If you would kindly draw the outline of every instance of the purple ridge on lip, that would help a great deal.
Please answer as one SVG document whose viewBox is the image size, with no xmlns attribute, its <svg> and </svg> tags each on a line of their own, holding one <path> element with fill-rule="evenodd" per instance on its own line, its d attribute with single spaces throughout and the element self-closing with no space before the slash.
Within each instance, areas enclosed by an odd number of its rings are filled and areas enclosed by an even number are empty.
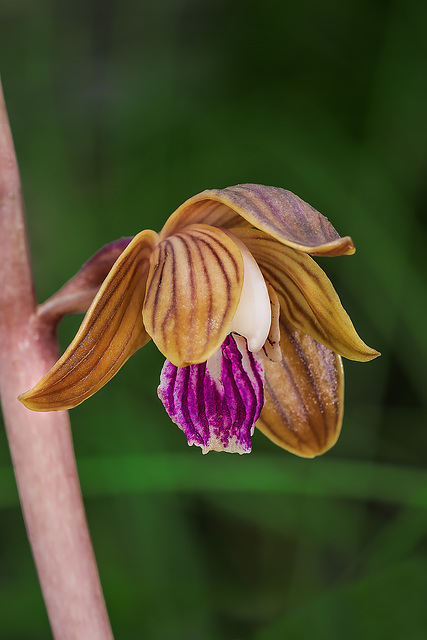
<svg viewBox="0 0 427 640">
<path fill-rule="evenodd" d="M 205 363 L 183 367 L 177 367 L 167 360 L 162 369 L 158 394 L 170 417 L 187 436 L 188 444 L 200 446 L 204 454 L 211 450 L 244 453 L 251 452 L 251 439 L 255 423 L 259 416 L 264 403 L 264 378 L 260 357 L 248 350 L 245 338 L 231 333 L 225 340 L 218 351 Z"/>
</svg>

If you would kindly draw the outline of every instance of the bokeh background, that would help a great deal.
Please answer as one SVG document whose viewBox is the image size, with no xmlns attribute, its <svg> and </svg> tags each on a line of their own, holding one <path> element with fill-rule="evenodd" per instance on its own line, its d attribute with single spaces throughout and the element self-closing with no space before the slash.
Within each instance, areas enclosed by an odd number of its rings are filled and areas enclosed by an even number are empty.
<svg viewBox="0 0 427 640">
<path fill-rule="evenodd" d="M 190 0 L 2 0 L 0 11 L 0 68 L 22 176 L 38 296 L 43 301 L 62 285 L 103 244 L 146 228 L 160 229 L 169 214 L 187 198 L 206 188 L 256 182 L 289 188 L 328 216 L 341 235 L 351 234 L 358 249 L 354 258 L 318 259 L 334 283 L 361 336 L 384 355 L 369 364 L 346 362 L 346 405 L 342 435 L 335 448 L 321 459 L 302 460 L 278 449 L 257 432 L 251 456 L 201 455 L 199 448 L 188 449 L 184 435 L 169 421 L 155 393 L 163 358 L 151 344 L 136 354 L 106 388 L 72 412 L 73 434 L 88 518 L 112 626 L 117 639 L 180 640 L 425 639 L 427 631 L 427 450 L 425 374 L 426 273 L 427 4 L 419 0 L 278 1 Z M 4 429 L 0 433 L 0 640 L 37 640 L 51 637 L 18 502 Z M 62 348 L 70 342 L 82 317 L 67 318 L 59 329 Z"/>
</svg>

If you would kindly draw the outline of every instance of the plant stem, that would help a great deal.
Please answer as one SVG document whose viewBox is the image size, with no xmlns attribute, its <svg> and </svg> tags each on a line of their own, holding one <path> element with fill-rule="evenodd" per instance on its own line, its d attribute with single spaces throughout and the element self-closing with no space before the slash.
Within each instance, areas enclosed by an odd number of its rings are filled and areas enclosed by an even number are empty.
<svg viewBox="0 0 427 640">
<path fill-rule="evenodd" d="M 36 306 L 18 169 L 2 91 L 0 86 L 0 395 L 13 464 L 26 526 L 53 634 L 57 640 L 105 640 L 113 638 L 105 606 L 85 515 L 75 461 L 68 412 L 34 413 L 28 410 L 17 401 L 17 395 L 31 387 L 41 378 L 57 359 L 57 343 L 53 327 L 40 322 L 35 314 Z"/>
</svg>

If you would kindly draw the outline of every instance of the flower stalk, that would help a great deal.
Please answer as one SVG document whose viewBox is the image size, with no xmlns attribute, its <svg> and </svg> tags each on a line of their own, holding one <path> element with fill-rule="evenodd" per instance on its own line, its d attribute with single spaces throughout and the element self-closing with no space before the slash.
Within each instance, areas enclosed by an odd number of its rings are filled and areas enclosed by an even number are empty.
<svg viewBox="0 0 427 640">
<path fill-rule="evenodd" d="M 58 640 L 108 640 L 112 637 L 83 506 L 67 412 L 35 413 L 28 410 L 16 398 L 23 389 L 31 387 L 53 364 L 59 355 L 54 326 L 38 316 L 29 254 L 19 173 L 2 90 L 0 85 L 0 361 L 0 397 L 8 440 L 26 526 L 54 638 Z"/>
</svg>

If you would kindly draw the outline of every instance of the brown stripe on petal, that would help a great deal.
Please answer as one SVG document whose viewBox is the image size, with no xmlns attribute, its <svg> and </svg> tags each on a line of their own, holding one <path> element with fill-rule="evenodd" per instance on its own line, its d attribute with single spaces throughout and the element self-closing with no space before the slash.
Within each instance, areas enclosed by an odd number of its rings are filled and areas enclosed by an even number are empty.
<svg viewBox="0 0 427 640">
<path fill-rule="evenodd" d="M 287 404 L 283 405 L 283 400 L 280 393 L 281 388 L 277 384 L 279 393 L 275 393 L 275 387 L 269 385 L 267 393 L 274 409 L 281 416 L 281 421 L 277 424 L 270 422 L 270 432 L 278 439 L 282 439 L 289 445 L 288 439 L 289 435 L 286 431 L 283 435 L 283 424 L 286 424 L 292 439 L 297 439 L 299 451 L 309 448 L 310 452 L 313 447 L 308 446 L 313 438 L 319 446 L 319 439 L 316 434 L 311 431 L 307 435 L 298 428 L 298 424 L 304 424 L 308 423 L 308 414 L 301 393 L 289 367 L 285 361 L 282 361 L 283 375 L 287 376 L 289 384 L 287 399 Z M 298 416 L 298 420 L 295 420 L 295 411 L 299 411 Z M 265 421 L 267 421 L 268 416 L 266 411 Z"/>
<path fill-rule="evenodd" d="M 312 315 L 312 310 L 309 303 L 304 295 L 294 281 L 283 272 L 280 274 L 280 278 L 277 277 L 277 270 L 266 267 L 263 270 L 265 277 L 269 279 L 278 296 L 279 301 L 285 315 L 291 322 L 296 327 L 311 335 L 315 333 L 317 340 L 323 343 L 329 339 L 315 315 L 311 319 L 311 326 L 307 329 L 307 323 L 301 320 Z"/>
<path fill-rule="evenodd" d="M 160 236 L 164 238 L 189 224 L 202 223 L 229 228 L 236 226 L 253 226 L 264 231 L 286 245 L 308 253 L 331 256 L 354 253 L 355 249 L 350 236 L 341 238 L 328 219 L 310 205 L 291 192 L 280 188 L 254 184 L 241 184 L 232 187 L 207 190 L 189 199 L 174 212 L 165 225 Z"/>
<path fill-rule="evenodd" d="M 138 349 L 148 342 L 149 336 L 145 330 L 142 319 L 142 309 L 150 255 L 159 238 L 154 231 L 144 231 L 137 235 L 117 260 L 100 289 L 85 317 L 75 338 L 63 355 L 54 366 L 34 388 L 19 398 L 31 410 L 46 411 L 72 408 L 93 394 L 114 376 L 129 357 Z"/>
<path fill-rule="evenodd" d="M 162 353 L 177 367 L 203 362 L 219 348 L 229 331 L 240 297 L 243 280 L 243 260 L 239 249 L 223 230 L 206 225 L 192 225 L 165 239 L 156 248 L 152 257 L 143 312 L 145 327 Z M 161 282 L 157 276 L 159 268 L 163 268 Z"/>
<path fill-rule="evenodd" d="M 337 354 L 320 344 L 312 338 L 299 332 L 285 321 L 281 321 L 281 345 L 283 360 L 279 362 L 264 361 L 266 402 L 256 426 L 276 444 L 302 457 L 312 457 L 322 454 L 334 445 L 341 429 L 343 410 L 343 375 L 341 359 Z"/>
<path fill-rule="evenodd" d="M 155 316 L 158 302 L 161 283 L 162 283 L 165 266 L 164 256 L 165 250 L 165 245 L 158 245 L 158 247 L 154 250 L 151 263 L 153 265 L 154 258 L 158 256 L 158 262 L 154 263 L 151 280 L 148 281 L 148 285 L 146 293 L 146 296 L 154 296 L 153 305 L 153 313 Z"/>
<path fill-rule="evenodd" d="M 216 235 L 211 235 L 209 243 L 200 236 L 200 243 L 205 245 L 207 249 L 211 251 L 217 261 L 223 272 L 225 278 L 228 280 L 228 275 L 226 269 L 222 265 L 221 259 L 219 254 L 215 250 L 215 245 L 220 245 L 218 247 L 221 251 L 226 253 L 227 257 L 230 261 L 230 263 L 234 270 L 234 274 L 237 279 L 240 271 L 240 264 L 235 258 L 234 254 L 227 249 L 215 236 Z"/>
<path fill-rule="evenodd" d="M 170 329 L 171 321 L 175 323 L 179 322 L 178 308 L 175 302 L 177 297 L 178 277 L 178 270 L 181 270 L 181 287 L 188 291 L 189 297 L 189 303 L 187 308 L 189 333 L 187 337 L 190 343 L 197 337 L 194 334 L 196 307 L 195 300 L 196 296 L 195 267 L 192 255 L 191 239 L 190 236 L 180 235 L 175 235 L 172 243 L 169 239 L 166 242 L 170 256 L 170 263 L 172 264 L 171 277 L 172 289 L 168 307 L 163 317 L 160 329 L 163 343 L 168 340 L 168 333 Z M 177 258 L 181 250 L 185 266 L 183 270 Z M 203 264 L 203 274 L 206 278 L 206 272 L 203 259 L 198 262 Z M 206 289 L 211 289 L 208 279 Z M 153 317 L 155 318 L 156 310 L 154 309 Z M 210 303 L 209 308 L 213 306 Z"/>
<path fill-rule="evenodd" d="M 268 384 L 268 391 L 273 401 L 276 410 L 284 413 L 288 425 L 293 434 L 298 436 L 299 444 L 307 446 L 307 442 L 311 445 L 310 449 L 320 449 L 326 432 L 324 422 L 323 403 L 312 372 L 305 356 L 298 342 L 293 336 L 294 331 L 289 329 L 282 321 L 281 332 L 286 332 L 286 338 L 283 343 L 287 346 L 286 352 L 288 356 L 282 360 L 283 371 L 292 389 L 292 403 L 289 395 L 285 407 L 281 401 L 280 390 L 278 396 L 275 392 L 275 388 Z M 312 429 L 307 433 L 303 433 L 299 426 L 301 424 L 311 424 L 314 414 L 318 429 Z M 299 421 L 291 420 L 298 410 Z M 316 444 L 313 448 L 312 440 Z"/>
<path fill-rule="evenodd" d="M 301 384 L 301 375 L 298 382 L 296 378 L 296 368 L 291 369 L 288 360 L 284 361 L 289 376 L 292 375 L 295 386 L 298 387 L 302 403 L 306 401 L 306 406 L 307 416 L 316 412 L 315 417 L 317 421 L 318 429 L 312 429 L 313 436 L 320 448 L 328 439 L 328 422 L 326 418 L 325 404 L 322 392 L 314 374 L 311 361 L 313 356 L 309 359 L 301 345 L 301 341 L 296 338 L 294 330 L 290 325 L 286 326 L 286 323 L 282 323 L 286 328 L 288 340 L 292 345 L 300 365 L 303 369 L 304 373 L 302 379 L 306 381 L 307 386 L 305 387 Z M 332 415 L 337 415 L 338 404 L 332 401 L 331 408 Z M 321 352 L 323 346 L 316 342 L 316 348 Z M 322 385 L 325 380 L 322 379 Z"/>
<path fill-rule="evenodd" d="M 213 317 L 214 308 L 213 299 L 214 298 L 213 289 L 215 285 L 211 278 L 210 272 L 203 258 L 203 251 L 209 248 L 218 261 L 219 265 L 221 265 L 219 258 L 213 249 L 209 245 L 208 243 L 203 242 L 203 238 L 200 238 L 200 242 L 194 243 L 194 247 L 197 252 L 198 258 L 198 263 L 202 266 L 202 271 L 198 273 L 198 277 L 203 279 L 207 292 L 208 305 L 207 314 L 209 318 Z M 205 349 L 207 347 L 209 339 L 209 329 L 207 326 L 206 331 Z M 229 307 L 230 301 L 228 297 L 227 309 Z"/>
<path fill-rule="evenodd" d="M 254 229 L 237 229 L 233 232 L 244 242 L 257 261 L 265 277 L 276 291 L 282 310 L 294 326 L 341 355 L 353 360 L 368 361 L 378 356 L 378 352 L 366 345 L 358 335 L 331 282 L 323 271 L 311 257 L 284 245 L 262 232 Z"/>
</svg>

